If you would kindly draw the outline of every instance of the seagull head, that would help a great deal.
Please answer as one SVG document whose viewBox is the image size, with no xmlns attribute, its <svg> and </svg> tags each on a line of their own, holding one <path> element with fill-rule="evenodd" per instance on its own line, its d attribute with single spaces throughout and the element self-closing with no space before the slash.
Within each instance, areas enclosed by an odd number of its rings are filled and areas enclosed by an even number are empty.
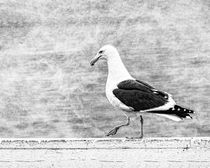
<svg viewBox="0 0 210 168">
<path fill-rule="evenodd" d="M 99 59 L 103 59 L 108 60 L 115 57 L 119 56 L 119 54 L 117 50 L 114 46 L 110 45 L 106 45 L 101 48 L 100 49 L 97 53 L 95 57 L 91 60 L 90 65 L 93 66 L 94 66 L 94 65 Z"/>
</svg>

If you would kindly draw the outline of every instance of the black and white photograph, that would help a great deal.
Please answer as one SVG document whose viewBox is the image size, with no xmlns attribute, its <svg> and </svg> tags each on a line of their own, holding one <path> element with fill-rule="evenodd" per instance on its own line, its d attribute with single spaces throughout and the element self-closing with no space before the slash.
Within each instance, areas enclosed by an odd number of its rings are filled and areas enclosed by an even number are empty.
<svg viewBox="0 0 210 168">
<path fill-rule="evenodd" d="M 210 20 L 210 0 L 119 0 L 115 1 L 107 0 L 0 0 L 0 168 L 7 168 L 150 168 L 210 168 Z"/>
</svg>

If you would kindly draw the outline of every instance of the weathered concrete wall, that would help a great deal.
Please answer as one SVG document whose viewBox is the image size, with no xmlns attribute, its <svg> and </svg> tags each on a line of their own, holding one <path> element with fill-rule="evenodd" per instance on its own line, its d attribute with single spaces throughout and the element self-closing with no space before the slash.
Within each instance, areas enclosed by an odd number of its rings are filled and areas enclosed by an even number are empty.
<svg viewBox="0 0 210 168">
<path fill-rule="evenodd" d="M 210 138 L 147 138 L 142 140 L 112 139 L 26 139 L 28 140 L 20 139 L 2 139 L 0 145 L 0 166 L 5 168 L 9 167 L 34 168 L 42 168 L 54 167 L 71 168 L 75 167 L 80 168 L 85 168 L 104 167 L 111 168 L 126 167 L 130 168 L 141 167 L 141 168 L 148 167 L 174 167 L 179 168 L 188 167 L 192 168 L 205 167 L 210 167 Z"/>
</svg>

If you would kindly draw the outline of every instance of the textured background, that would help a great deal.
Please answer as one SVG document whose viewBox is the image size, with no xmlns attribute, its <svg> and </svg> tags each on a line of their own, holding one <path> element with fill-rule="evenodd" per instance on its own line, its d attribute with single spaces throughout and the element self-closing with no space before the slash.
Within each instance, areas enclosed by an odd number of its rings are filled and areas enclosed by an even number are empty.
<svg viewBox="0 0 210 168">
<path fill-rule="evenodd" d="M 144 0 L 120 0 L 114 2 L 110 0 L 27 0 L 0 0 L 0 137 L 101 137 L 116 125 L 125 122 L 125 118 L 123 114 L 109 105 L 104 92 L 107 73 L 107 67 L 105 62 L 100 62 L 93 68 L 89 66 L 89 62 L 101 46 L 108 43 L 115 45 L 118 49 L 125 64 L 132 75 L 140 80 L 144 80 L 159 89 L 171 93 L 178 104 L 194 109 L 197 113 L 193 120 L 186 120 L 179 123 L 153 115 L 145 115 L 145 137 L 168 136 L 210 136 L 210 4 L 210 0 Z M 139 122 L 136 118 L 131 126 L 120 130 L 117 137 L 131 136 L 139 133 Z"/>
</svg>

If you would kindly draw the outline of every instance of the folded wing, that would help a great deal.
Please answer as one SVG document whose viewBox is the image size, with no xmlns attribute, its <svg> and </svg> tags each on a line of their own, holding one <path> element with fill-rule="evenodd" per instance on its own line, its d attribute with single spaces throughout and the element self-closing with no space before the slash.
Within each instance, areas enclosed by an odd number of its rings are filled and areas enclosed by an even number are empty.
<svg viewBox="0 0 210 168">
<path fill-rule="evenodd" d="M 131 107 L 136 111 L 146 110 L 162 106 L 168 102 L 168 99 L 169 95 L 167 93 L 160 91 L 157 90 L 148 84 L 144 82 L 135 80 L 126 80 L 124 81 L 123 81 L 118 84 L 118 88 L 113 90 L 113 94 L 123 103 L 126 105 Z"/>
</svg>

